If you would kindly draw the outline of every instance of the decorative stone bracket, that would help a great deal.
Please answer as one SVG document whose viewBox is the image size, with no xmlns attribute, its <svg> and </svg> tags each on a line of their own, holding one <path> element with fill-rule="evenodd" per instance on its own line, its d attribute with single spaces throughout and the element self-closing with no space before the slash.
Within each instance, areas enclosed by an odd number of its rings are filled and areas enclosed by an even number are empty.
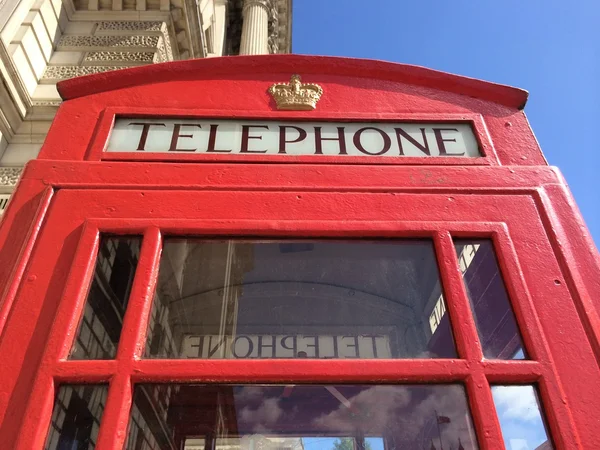
<svg viewBox="0 0 600 450">
<path fill-rule="evenodd" d="M 23 171 L 23 167 L 0 167 L 0 187 L 15 187 Z"/>
</svg>

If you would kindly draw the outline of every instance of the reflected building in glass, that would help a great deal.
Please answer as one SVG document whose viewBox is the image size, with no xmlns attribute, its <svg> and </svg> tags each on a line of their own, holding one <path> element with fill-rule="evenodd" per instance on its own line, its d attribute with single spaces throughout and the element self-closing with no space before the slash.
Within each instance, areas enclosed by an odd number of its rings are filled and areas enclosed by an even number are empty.
<svg viewBox="0 0 600 450">
<path fill-rule="evenodd" d="M 447 315 L 433 331 L 429 323 L 430 313 L 437 301 L 443 297 L 432 243 L 427 241 L 366 242 L 262 242 L 210 241 L 166 239 L 148 334 L 147 358 L 225 358 L 229 359 L 314 358 L 320 359 L 454 358 L 456 353 Z"/>
</svg>

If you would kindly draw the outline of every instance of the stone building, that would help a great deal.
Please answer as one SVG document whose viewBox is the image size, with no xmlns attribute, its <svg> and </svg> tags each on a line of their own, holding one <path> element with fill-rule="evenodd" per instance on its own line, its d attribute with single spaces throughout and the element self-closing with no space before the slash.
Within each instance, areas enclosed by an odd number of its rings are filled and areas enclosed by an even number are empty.
<svg viewBox="0 0 600 450">
<path fill-rule="evenodd" d="M 62 79 L 129 67 L 176 60 L 246 54 L 289 53 L 291 49 L 291 0 L 0 0 L 0 213 L 4 210 L 24 164 L 38 154 L 61 100 L 55 84 Z"/>
</svg>

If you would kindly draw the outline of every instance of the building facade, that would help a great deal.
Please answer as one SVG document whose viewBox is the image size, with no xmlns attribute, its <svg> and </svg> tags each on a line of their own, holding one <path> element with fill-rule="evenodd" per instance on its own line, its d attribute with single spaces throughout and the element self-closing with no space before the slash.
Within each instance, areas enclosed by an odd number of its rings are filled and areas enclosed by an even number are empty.
<svg viewBox="0 0 600 450">
<path fill-rule="evenodd" d="M 142 65 L 178 60 L 244 54 L 290 53 L 291 47 L 291 0 L 0 0 L 0 215 L 5 208 L 25 163 L 37 156 L 61 101 L 55 85 L 58 81 L 74 77 Z"/>
</svg>

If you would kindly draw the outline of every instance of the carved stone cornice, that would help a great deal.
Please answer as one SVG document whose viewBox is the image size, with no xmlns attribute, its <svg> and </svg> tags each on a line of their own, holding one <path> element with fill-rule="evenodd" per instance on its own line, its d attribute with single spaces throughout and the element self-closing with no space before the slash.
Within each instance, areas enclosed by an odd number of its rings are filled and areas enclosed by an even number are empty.
<svg viewBox="0 0 600 450">
<path fill-rule="evenodd" d="M 33 102 L 33 106 L 36 107 L 57 107 L 61 104 L 62 100 L 34 100 Z"/>
<path fill-rule="evenodd" d="M 150 47 L 157 47 L 160 36 L 125 35 L 89 36 L 91 35 L 65 35 L 60 38 L 57 47 L 62 50 L 71 49 L 80 49 L 89 50 L 90 47 L 113 48 Z"/>
<path fill-rule="evenodd" d="M 269 20 L 268 43 L 269 53 L 291 53 L 291 37 L 292 0 L 271 0 L 268 12 Z M 243 20 L 242 10 L 245 5 L 243 0 L 229 0 L 228 7 L 228 15 L 227 40 L 224 54 L 233 55 L 239 54 L 241 39 Z"/>
<path fill-rule="evenodd" d="M 0 167 L 0 187 L 15 187 L 22 173 L 24 167 Z"/>
<path fill-rule="evenodd" d="M 170 61 L 174 59 L 170 36 L 166 22 L 156 21 L 102 21 L 97 23 L 97 30 L 101 29 L 104 34 L 88 35 L 63 35 L 56 46 L 61 50 L 71 50 L 86 51 L 80 65 L 48 65 L 41 79 L 46 83 L 69 78 L 120 69 L 125 67 Z M 151 34 L 138 34 L 147 32 Z"/>
<path fill-rule="evenodd" d="M 44 73 L 42 80 L 61 80 L 86 75 L 121 69 L 125 66 L 91 66 L 49 66 Z"/>
<path fill-rule="evenodd" d="M 110 31 L 125 31 L 138 32 L 142 31 L 149 32 L 161 32 L 164 22 L 160 21 L 101 21 L 97 23 L 97 32 Z"/>
<path fill-rule="evenodd" d="M 272 23 L 270 28 L 269 39 L 270 48 L 272 53 L 291 53 L 292 49 L 292 35 L 291 31 L 292 27 L 292 0 L 274 0 L 274 9 L 277 15 L 272 17 Z"/>
<path fill-rule="evenodd" d="M 242 11 L 244 15 L 245 13 L 250 7 L 255 6 L 263 7 L 268 13 L 270 12 L 272 7 L 272 3 L 271 0 L 244 0 Z"/>
<path fill-rule="evenodd" d="M 127 65 L 136 64 L 148 64 L 155 62 L 156 52 L 129 52 L 115 51 L 117 52 L 109 51 L 93 51 L 86 54 L 84 58 L 84 64 L 88 62 L 95 63 L 101 62 L 118 63 L 122 63 Z"/>
</svg>

